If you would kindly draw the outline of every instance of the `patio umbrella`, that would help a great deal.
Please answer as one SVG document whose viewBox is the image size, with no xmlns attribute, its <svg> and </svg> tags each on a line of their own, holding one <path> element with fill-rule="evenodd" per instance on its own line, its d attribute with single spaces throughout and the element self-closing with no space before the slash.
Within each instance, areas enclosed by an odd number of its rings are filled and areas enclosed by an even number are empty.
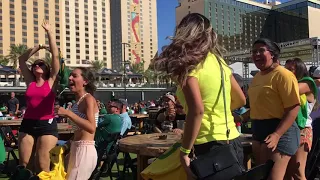
<svg viewBox="0 0 320 180">
<path fill-rule="evenodd" d="M 8 66 L 0 65 L 0 74 L 13 74 L 17 71 L 13 69 Z"/>
</svg>

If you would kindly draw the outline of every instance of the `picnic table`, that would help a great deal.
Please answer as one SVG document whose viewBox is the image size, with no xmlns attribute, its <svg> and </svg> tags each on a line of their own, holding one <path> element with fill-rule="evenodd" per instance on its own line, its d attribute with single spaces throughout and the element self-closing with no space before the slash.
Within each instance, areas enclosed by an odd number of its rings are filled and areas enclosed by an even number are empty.
<svg viewBox="0 0 320 180">
<path fill-rule="evenodd" d="M 119 141 L 119 147 L 121 151 L 131 153 L 137 154 L 137 180 L 141 180 L 142 178 L 140 174 L 148 165 L 148 159 L 152 157 L 158 157 L 171 147 L 174 144 L 179 140 L 180 140 L 182 136 L 171 133 L 155 133 L 151 134 L 137 135 L 124 138 Z M 159 140 L 159 136 L 164 134 L 168 136 L 166 140 Z"/>
<path fill-rule="evenodd" d="M 128 115 L 133 119 L 137 119 L 138 121 L 139 126 L 139 130 L 142 130 L 143 129 L 143 125 L 144 121 L 143 122 L 144 119 L 149 117 L 149 114 L 130 114 L 132 115 Z"/>
<path fill-rule="evenodd" d="M 131 136 L 124 138 L 119 141 L 119 146 L 120 150 L 124 152 L 137 154 L 137 180 L 141 180 L 142 178 L 140 174 L 148 165 L 148 159 L 154 157 L 158 157 L 170 148 L 174 144 L 181 139 L 181 136 L 173 133 L 154 133 L 152 134 L 148 134 Z M 252 162 L 249 155 L 252 153 L 251 146 L 251 135 L 242 135 L 241 138 L 242 138 L 244 147 L 248 147 L 244 151 L 244 156 L 245 156 L 244 160 L 247 165 Z M 167 135 L 167 139 L 161 141 L 159 138 L 160 135 Z M 251 164 L 250 167 L 246 167 L 251 169 Z"/>
</svg>

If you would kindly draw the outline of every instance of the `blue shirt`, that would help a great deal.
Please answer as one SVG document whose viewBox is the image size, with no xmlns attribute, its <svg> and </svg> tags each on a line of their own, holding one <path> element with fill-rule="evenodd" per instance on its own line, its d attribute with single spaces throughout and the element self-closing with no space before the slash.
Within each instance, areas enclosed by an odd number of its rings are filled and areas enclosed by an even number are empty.
<svg viewBox="0 0 320 180">
<path fill-rule="evenodd" d="M 127 112 L 120 114 L 120 116 L 122 119 L 122 127 L 120 135 L 123 135 L 126 131 L 126 130 L 131 128 L 132 124 L 131 119 Z"/>
</svg>

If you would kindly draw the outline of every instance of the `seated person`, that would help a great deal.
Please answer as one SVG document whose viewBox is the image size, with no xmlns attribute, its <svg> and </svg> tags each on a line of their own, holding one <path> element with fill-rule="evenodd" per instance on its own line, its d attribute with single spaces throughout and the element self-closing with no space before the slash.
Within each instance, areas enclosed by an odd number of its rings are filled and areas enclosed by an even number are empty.
<svg viewBox="0 0 320 180">
<path fill-rule="evenodd" d="M 164 104 L 165 108 L 161 109 L 156 116 L 156 121 L 154 129 L 154 132 L 159 133 L 165 132 L 169 132 L 173 131 L 179 134 L 182 134 L 183 130 L 181 129 L 177 129 L 177 124 L 176 120 L 185 120 L 185 113 L 184 113 L 181 105 L 177 105 L 176 103 L 175 96 L 171 95 L 168 94 L 164 96 Z"/>
<path fill-rule="evenodd" d="M 122 110 L 122 103 L 118 100 L 114 100 L 109 103 L 107 108 L 108 114 L 105 114 L 103 117 L 103 121 L 98 124 L 98 128 L 100 126 L 105 126 L 109 133 L 112 133 L 121 132 L 122 124 L 122 120 L 120 114 Z"/>
<path fill-rule="evenodd" d="M 108 135 L 112 133 L 120 133 L 122 128 L 122 119 L 120 115 L 120 113 L 122 109 L 122 103 L 118 100 L 114 100 L 109 103 L 107 108 L 108 110 L 108 114 L 103 115 L 103 119 L 98 125 L 95 136 L 96 146 L 98 147 L 102 147 L 100 146 L 104 144 L 100 144 L 104 142 L 108 139 Z M 109 143 L 107 150 L 108 149 L 109 150 L 110 149 L 111 143 Z"/>
<path fill-rule="evenodd" d="M 2 102 L 0 106 L 0 112 L 4 115 L 7 113 L 8 109 L 6 105 L 4 105 L 6 104 Z"/>
<path fill-rule="evenodd" d="M 122 119 L 123 123 L 122 122 L 122 127 L 120 135 L 122 136 L 127 130 L 131 129 L 132 123 L 130 116 L 128 114 L 127 110 L 128 104 L 126 100 L 124 99 L 119 99 L 119 100 L 122 104 L 121 114 L 120 115 Z"/>
</svg>

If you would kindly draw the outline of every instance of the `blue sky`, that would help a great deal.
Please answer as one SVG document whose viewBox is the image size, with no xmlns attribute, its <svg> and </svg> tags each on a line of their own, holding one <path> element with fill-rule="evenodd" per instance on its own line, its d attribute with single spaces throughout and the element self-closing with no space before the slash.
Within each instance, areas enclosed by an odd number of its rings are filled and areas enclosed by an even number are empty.
<svg viewBox="0 0 320 180">
<path fill-rule="evenodd" d="M 164 39 L 168 36 L 172 36 L 174 32 L 175 24 L 175 8 L 178 4 L 178 0 L 157 0 L 157 4 L 158 30 L 158 49 L 161 50 L 161 47 L 168 44 L 170 40 L 166 40 Z"/>
</svg>

